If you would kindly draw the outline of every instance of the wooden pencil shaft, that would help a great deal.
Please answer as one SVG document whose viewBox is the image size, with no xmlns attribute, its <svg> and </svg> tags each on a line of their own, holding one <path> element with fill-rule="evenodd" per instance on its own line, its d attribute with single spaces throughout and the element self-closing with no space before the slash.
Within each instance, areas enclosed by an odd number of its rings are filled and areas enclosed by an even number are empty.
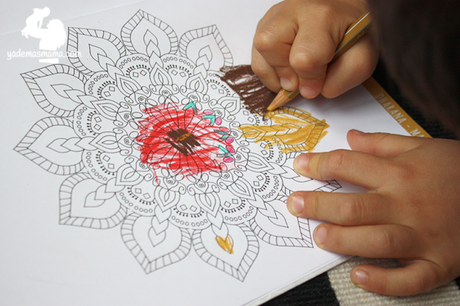
<svg viewBox="0 0 460 306">
<path fill-rule="evenodd" d="M 297 89 L 291 92 L 286 90 L 283 90 L 284 95 L 289 99 L 291 99 L 295 97 L 299 92 L 299 89 Z"/>
<path fill-rule="evenodd" d="M 357 41 L 369 30 L 371 26 L 371 21 L 370 14 L 371 13 L 367 12 L 360 17 L 357 21 L 348 28 L 341 43 L 338 46 L 332 61 L 334 61 L 350 48 Z"/>
</svg>

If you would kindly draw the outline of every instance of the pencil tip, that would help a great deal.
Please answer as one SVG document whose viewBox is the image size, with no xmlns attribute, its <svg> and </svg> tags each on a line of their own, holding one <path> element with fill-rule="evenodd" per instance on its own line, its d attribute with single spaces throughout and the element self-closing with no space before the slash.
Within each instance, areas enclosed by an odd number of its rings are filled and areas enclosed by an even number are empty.
<svg viewBox="0 0 460 306">
<path fill-rule="evenodd" d="M 271 103 L 267 108 L 268 111 L 272 111 L 283 105 L 289 101 L 290 99 L 290 98 L 287 94 L 286 96 L 286 92 L 289 93 L 289 92 L 282 89 L 280 91 Z"/>
</svg>

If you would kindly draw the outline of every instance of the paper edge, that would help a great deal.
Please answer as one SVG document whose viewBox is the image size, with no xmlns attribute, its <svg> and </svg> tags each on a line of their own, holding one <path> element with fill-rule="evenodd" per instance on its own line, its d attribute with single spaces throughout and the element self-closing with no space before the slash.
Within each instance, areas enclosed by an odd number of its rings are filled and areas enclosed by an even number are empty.
<svg viewBox="0 0 460 306">
<path fill-rule="evenodd" d="M 251 301 L 242 305 L 248 306 L 259 305 L 264 303 L 275 298 L 305 282 L 310 280 L 319 275 L 326 272 L 335 267 L 349 260 L 355 256 L 344 256 L 329 262 L 325 264 L 319 268 L 283 286 L 278 289 L 264 295 L 263 295 L 256 300 Z"/>
</svg>

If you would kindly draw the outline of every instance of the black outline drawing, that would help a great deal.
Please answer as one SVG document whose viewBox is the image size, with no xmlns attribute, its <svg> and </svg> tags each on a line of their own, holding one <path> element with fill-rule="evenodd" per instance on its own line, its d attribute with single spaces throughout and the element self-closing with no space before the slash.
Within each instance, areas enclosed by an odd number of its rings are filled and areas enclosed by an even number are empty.
<svg viewBox="0 0 460 306">
<path fill-rule="evenodd" d="M 57 64 L 26 72 L 22 76 L 37 104 L 47 114 L 33 126 L 14 149 L 48 172 L 65 177 L 59 191 L 60 205 L 60 224 L 99 229 L 121 228 L 121 237 L 126 246 L 147 274 L 180 261 L 193 249 L 203 261 L 241 281 L 245 278 L 258 255 L 260 241 L 279 247 L 313 247 L 308 220 L 298 219 L 289 214 L 285 205 L 288 195 L 294 190 L 321 190 L 331 192 L 342 187 L 335 181 L 321 182 L 299 176 L 287 164 L 301 152 L 286 152 L 284 144 L 276 136 L 258 141 L 247 138 L 239 128 L 243 125 L 271 125 L 243 107 L 239 97 L 220 77 L 219 68 L 233 64 L 232 56 L 215 25 L 188 31 L 179 38 L 169 25 L 143 11 L 138 11 L 121 29 L 121 39 L 107 31 L 69 27 L 67 51 L 78 51 L 82 56 L 68 59 L 72 65 Z M 161 115 L 176 119 L 187 114 L 201 125 L 184 125 L 178 133 L 169 133 L 182 141 L 200 126 L 212 132 L 193 139 L 198 142 L 179 153 L 171 149 L 166 154 L 193 154 L 193 148 L 200 146 L 200 140 L 212 145 L 214 137 L 219 136 L 219 151 L 213 159 L 219 161 L 219 170 L 194 168 L 185 174 L 169 164 L 154 168 L 140 160 L 142 144 L 139 140 L 140 122 L 148 116 L 145 109 L 158 109 L 167 104 L 172 111 Z M 178 128 L 165 126 L 165 130 Z"/>
</svg>

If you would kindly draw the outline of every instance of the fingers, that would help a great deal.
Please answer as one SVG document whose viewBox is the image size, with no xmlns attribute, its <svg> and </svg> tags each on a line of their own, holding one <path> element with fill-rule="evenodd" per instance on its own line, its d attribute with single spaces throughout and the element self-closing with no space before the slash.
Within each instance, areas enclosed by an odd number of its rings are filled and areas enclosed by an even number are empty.
<svg viewBox="0 0 460 306">
<path fill-rule="evenodd" d="M 320 30 L 312 29 L 308 26 L 301 26 L 296 36 L 291 49 L 289 60 L 290 65 L 298 77 L 299 89 L 301 95 L 310 99 L 314 98 L 321 92 L 326 76 L 328 65 L 331 61 L 334 55 L 337 44 L 333 39 L 326 29 L 322 31 Z"/>
<path fill-rule="evenodd" d="M 289 59 L 291 47 L 291 43 L 282 37 L 277 37 L 275 30 L 265 29 L 257 32 L 254 39 L 252 58 L 252 67 L 257 76 L 262 80 L 267 87 L 276 80 L 278 88 L 280 85 L 280 81 L 283 81 L 284 89 L 289 90 L 295 90 L 298 86 L 297 77 L 290 64 Z M 289 38 L 290 34 L 285 35 Z"/>
<path fill-rule="evenodd" d="M 341 254 L 375 258 L 403 258 L 408 259 L 417 257 L 422 251 L 423 247 L 421 242 L 417 240 L 417 234 L 415 230 L 399 225 L 386 225 L 351 227 L 345 227 L 329 224 L 321 224 L 315 230 L 313 235 L 316 244 L 323 249 Z M 445 271 L 431 261 L 419 260 L 412 262 L 404 268 L 388 269 L 367 265 L 355 267 L 351 274 L 352 281 L 358 286 L 366 290 L 388 295 L 411 295 L 427 291 L 442 284 L 442 280 L 447 279 Z"/>
<path fill-rule="evenodd" d="M 412 263 L 404 267 L 399 268 L 387 269 L 380 267 L 369 265 L 360 265 L 355 267 L 351 272 L 351 279 L 354 284 L 359 287 L 369 291 L 385 295 L 405 296 L 417 294 L 428 291 L 443 284 L 440 280 L 443 273 L 439 266 L 431 262 L 419 260 Z"/>
<path fill-rule="evenodd" d="M 397 222 L 399 218 L 399 211 L 398 207 L 393 207 L 392 203 L 387 203 L 384 195 L 377 193 L 334 193 L 310 191 L 298 191 L 291 194 L 287 201 L 288 210 L 294 215 L 298 217 L 315 219 L 329 222 L 340 225 L 349 226 L 377 224 L 385 224 L 389 222 Z"/>
<path fill-rule="evenodd" d="M 326 26 L 318 28 L 317 24 L 329 25 L 327 21 L 319 21 L 314 23 L 307 21 L 297 24 L 298 20 L 286 15 L 293 13 L 289 10 L 279 10 L 274 6 L 260 22 L 253 42 L 252 67 L 255 73 L 268 88 L 275 91 L 281 88 L 291 91 L 299 87 L 301 95 L 308 98 L 315 98 L 321 91 L 326 75 L 328 65 L 333 58 L 338 41 L 338 37 L 334 40 L 330 34 L 330 28 Z"/>
<path fill-rule="evenodd" d="M 279 78 L 274 67 L 267 63 L 261 54 L 253 47 L 252 58 L 251 63 L 251 67 L 253 71 L 267 88 L 273 92 L 277 92 L 281 89 L 280 82 Z"/>
<path fill-rule="evenodd" d="M 372 74 L 377 64 L 379 53 L 377 45 L 373 38 L 372 33 L 370 32 L 364 35 L 355 45 L 328 66 L 327 73 L 321 93 L 325 98 L 334 98 L 359 85 L 369 78 Z"/>
<path fill-rule="evenodd" d="M 407 258 L 414 257 L 421 252 L 420 243 L 416 238 L 416 233 L 413 229 L 399 225 L 391 225 L 357 226 L 346 227 L 330 224 L 321 224 L 315 230 L 313 236 L 316 244 L 323 249 L 340 254 L 357 256 L 375 258 Z"/>
<path fill-rule="evenodd" d="M 424 142 L 424 139 L 420 138 L 383 133 L 365 133 L 355 130 L 348 131 L 347 139 L 350 147 L 354 150 L 370 154 L 381 157 L 393 157 L 414 149 L 420 146 L 420 144 Z"/>
<path fill-rule="evenodd" d="M 320 180 L 338 179 L 346 181 L 356 185 L 362 186 L 368 190 L 375 190 L 380 186 L 388 164 L 387 160 L 368 154 L 360 152 L 345 150 L 336 150 L 331 152 L 319 153 L 305 153 L 298 156 L 294 161 L 293 165 L 296 172 L 304 176 Z"/>
<path fill-rule="evenodd" d="M 295 39 L 297 28 L 295 20 L 290 17 L 291 11 L 282 8 L 282 4 L 280 3 L 271 8 L 258 24 L 257 30 L 253 40 L 252 59 L 252 68 L 255 73 L 270 90 L 277 91 L 280 89 L 280 82 L 285 83 L 283 84 L 285 90 L 295 90 L 298 86 L 297 77 L 290 65 L 289 59 L 292 43 Z"/>
<path fill-rule="evenodd" d="M 305 176 L 320 180 L 337 179 L 343 180 L 363 187 L 369 190 L 377 190 L 382 183 L 391 176 L 391 172 L 397 170 L 391 161 L 383 157 L 394 157 L 417 148 L 424 143 L 424 139 L 407 136 L 403 136 L 384 133 L 365 133 L 355 130 L 351 130 L 348 134 L 348 142 L 353 151 L 345 150 L 337 150 L 329 152 L 319 153 L 305 153 L 298 156 L 294 161 L 293 165 L 296 172 Z"/>
<path fill-rule="evenodd" d="M 367 34 L 342 56 L 338 60 L 331 64 L 335 51 L 347 28 L 366 8 L 366 4 L 351 1 L 339 2 L 322 2 L 284 1 L 271 8 L 258 24 L 253 43 L 252 56 L 252 68 L 255 73 L 270 90 L 277 91 L 282 88 L 292 91 L 298 87 L 302 96 L 310 99 L 315 97 L 321 93 L 326 97 L 332 98 L 360 84 L 370 76 L 377 63 L 378 52 L 371 35 Z"/>
</svg>

